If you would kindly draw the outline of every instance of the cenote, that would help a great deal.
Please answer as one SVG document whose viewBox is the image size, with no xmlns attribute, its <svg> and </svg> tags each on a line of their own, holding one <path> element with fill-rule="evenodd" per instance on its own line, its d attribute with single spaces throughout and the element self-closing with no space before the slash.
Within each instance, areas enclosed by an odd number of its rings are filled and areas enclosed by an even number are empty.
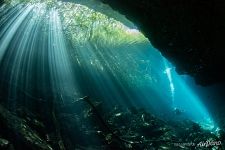
<svg viewBox="0 0 225 150">
<path fill-rule="evenodd" d="M 0 145 L 0 149 L 11 150 L 95 150 L 118 150 L 123 149 L 146 150 L 215 149 L 222 149 L 224 145 L 223 141 L 225 136 L 224 129 L 216 113 L 216 105 L 212 104 L 211 98 L 224 99 L 218 90 L 220 85 L 204 87 L 196 84 L 189 75 L 180 75 L 176 72 L 174 64 L 162 55 L 159 50 L 154 47 L 137 26 L 120 13 L 115 11 L 107 5 L 97 1 L 75 1 L 67 2 L 50 0 L 46 1 L 36 0 L 7 0 L 0 5 Z"/>
</svg>

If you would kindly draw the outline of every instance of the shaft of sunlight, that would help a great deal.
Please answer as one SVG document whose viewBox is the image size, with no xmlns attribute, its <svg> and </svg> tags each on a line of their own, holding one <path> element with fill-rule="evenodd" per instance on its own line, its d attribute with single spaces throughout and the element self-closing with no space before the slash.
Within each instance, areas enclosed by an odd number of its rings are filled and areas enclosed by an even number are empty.
<svg viewBox="0 0 225 150">
<path fill-rule="evenodd" d="M 171 64 L 170 65 L 164 57 L 165 70 L 164 73 L 166 73 L 169 81 L 172 97 L 173 104 L 173 108 L 177 111 L 177 110 L 184 113 L 189 118 L 197 122 L 202 126 L 205 128 L 209 129 L 213 129 L 216 126 L 214 122 L 207 109 L 202 102 L 202 101 L 197 95 L 185 82 L 182 78 L 182 76 L 178 75 L 174 69 L 172 69 Z M 175 89 L 176 87 L 176 91 Z"/>
<path fill-rule="evenodd" d="M 51 82 L 52 90 L 63 95 L 70 95 L 75 92 L 74 85 L 74 80 L 72 71 L 71 66 L 69 61 L 69 57 L 67 53 L 67 49 L 64 36 L 63 35 L 61 23 L 57 10 L 53 9 L 49 12 L 49 24 L 48 43 L 48 47 L 49 53 L 48 51 L 50 70 Z"/>
<path fill-rule="evenodd" d="M 173 82 L 172 76 L 171 73 L 171 69 L 173 68 L 169 67 L 169 65 L 166 59 L 164 57 L 163 59 L 165 66 L 165 71 L 164 72 L 167 76 L 169 81 L 171 94 L 172 99 L 171 97 L 172 101 L 172 107 L 175 108 L 174 103 L 174 96 L 175 88 Z"/>
<path fill-rule="evenodd" d="M 0 35 L 0 61 L 1 61 L 9 44 L 14 36 L 17 30 L 21 24 L 27 16 L 31 11 L 33 7 L 32 5 L 29 5 L 25 7 L 18 12 L 17 15 L 13 16 L 13 18 L 9 20 L 11 21 L 6 20 L 8 21 Z"/>
<path fill-rule="evenodd" d="M 210 126 L 214 125 L 208 111 L 196 94 L 185 84 L 180 76 L 175 72 L 173 67 L 151 44 L 137 29 L 131 29 L 114 19 L 108 17 L 85 6 L 73 3 L 58 2 L 55 7 L 50 8 L 44 3 L 40 3 L 14 6 L 14 7 L 4 12 L 3 5 L 0 10 L 2 15 L 0 25 L 1 29 L 0 34 L 0 61 L 2 65 L 1 71 L 1 80 L 9 80 L 9 95 L 14 98 L 18 95 L 18 87 L 23 90 L 38 97 L 49 99 L 53 97 L 58 99 L 59 95 L 64 96 L 70 96 L 70 101 L 74 93 L 80 93 L 79 96 L 87 96 L 104 101 L 110 106 L 119 105 L 130 108 L 134 106 L 147 108 L 156 114 L 162 114 L 161 117 L 171 111 L 171 107 L 181 109 L 187 117 L 198 122 L 202 122 Z"/>
</svg>

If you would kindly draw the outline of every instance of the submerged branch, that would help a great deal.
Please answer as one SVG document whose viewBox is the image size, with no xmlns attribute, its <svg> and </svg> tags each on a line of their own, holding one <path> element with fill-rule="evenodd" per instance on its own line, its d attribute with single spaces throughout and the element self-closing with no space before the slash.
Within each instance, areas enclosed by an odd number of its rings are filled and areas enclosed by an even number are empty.
<svg viewBox="0 0 225 150">
<path fill-rule="evenodd" d="M 86 97 L 81 98 L 78 100 L 76 101 L 80 101 L 82 100 L 88 103 L 91 107 L 98 118 L 99 120 L 102 124 L 107 130 L 108 132 L 112 134 L 112 136 L 116 138 L 118 140 L 124 142 L 128 144 L 134 144 L 134 143 L 138 144 L 141 142 L 135 141 L 135 142 L 124 139 L 119 136 L 113 132 L 113 131 L 107 124 L 104 120 L 103 118 L 98 111 L 95 106 L 90 100 L 89 96 L 84 96 Z"/>
</svg>

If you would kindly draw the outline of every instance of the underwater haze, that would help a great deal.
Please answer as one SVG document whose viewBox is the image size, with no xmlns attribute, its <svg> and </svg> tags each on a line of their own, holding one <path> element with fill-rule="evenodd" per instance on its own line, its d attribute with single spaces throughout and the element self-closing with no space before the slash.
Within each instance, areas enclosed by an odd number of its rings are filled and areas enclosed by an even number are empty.
<svg viewBox="0 0 225 150">
<path fill-rule="evenodd" d="M 45 1 L 7 1 L 0 5 L 0 116 L 0 149 L 38 149 L 75 150 L 126 149 L 191 149 L 195 148 L 202 149 L 206 148 L 219 149 L 223 146 L 221 138 L 224 133 L 214 117 L 213 110 L 204 99 L 203 95 L 189 77 L 178 75 L 175 70 L 174 66 L 156 50 L 135 25 L 127 26 L 113 18 L 84 5 L 75 2 Z M 203 142 L 209 141 L 208 145 Z M 125 21 L 125 16 L 121 16 Z"/>
</svg>

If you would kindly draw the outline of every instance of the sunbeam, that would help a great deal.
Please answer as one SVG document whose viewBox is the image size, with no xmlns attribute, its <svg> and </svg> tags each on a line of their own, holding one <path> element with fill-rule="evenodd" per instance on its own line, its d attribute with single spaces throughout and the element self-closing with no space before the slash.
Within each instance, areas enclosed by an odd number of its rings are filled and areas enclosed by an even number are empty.
<svg viewBox="0 0 225 150">
<path fill-rule="evenodd" d="M 205 135 L 204 140 L 217 138 L 216 132 L 219 128 L 210 111 L 195 91 L 185 83 L 182 76 L 177 74 L 174 67 L 158 50 L 153 47 L 148 39 L 135 26 L 129 27 L 115 19 L 104 14 L 107 9 L 99 11 L 76 2 L 66 2 L 51 0 L 46 1 L 32 0 L 21 1 L 17 0 L 12 0 L 0 6 L 0 123 L 8 130 L 3 133 L 0 126 L 0 137 L 5 134 L 4 138 L 14 138 L 20 142 L 11 142 L 18 149 L 42 149 L 48 150 L 57 149 L 61 150 L 84 149 L 170 149 L 178 148 L 173 143 L 190 140 L 195 135 L 198 143 L 200 135 Z M 109 7 L 102 4 L 102 7 Z"/>
</svg>

